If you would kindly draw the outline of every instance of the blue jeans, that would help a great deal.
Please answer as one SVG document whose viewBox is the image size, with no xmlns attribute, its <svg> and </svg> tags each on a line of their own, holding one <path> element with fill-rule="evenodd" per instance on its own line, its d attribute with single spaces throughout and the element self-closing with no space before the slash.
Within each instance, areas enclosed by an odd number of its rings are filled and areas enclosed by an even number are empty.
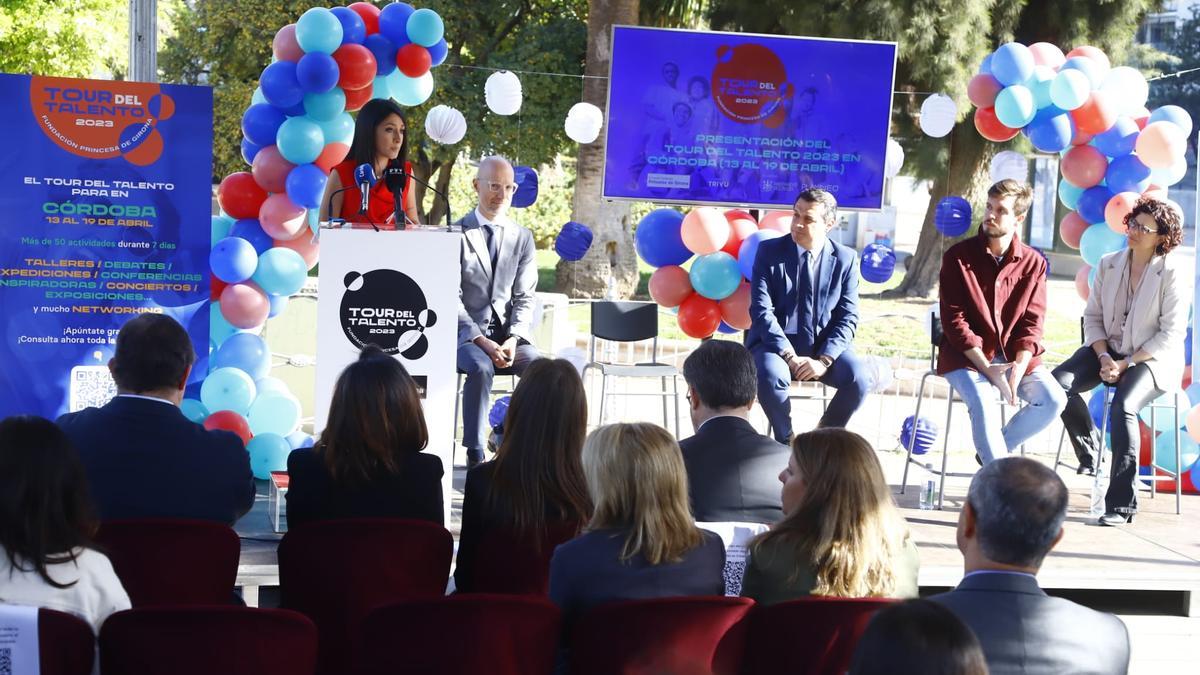
<svg viewBox="0 0 1200 675">
<path fill-rule="evenodd" d="M 1000 391 L 984 376 L 970 367 L 945 373 L 945 378 L 967 406 L 972 427 L 973 441 L 982 461 L 986 463 L 1013 450 L 1049 425 L 1065 409 L 1067 398 L 1062 388 L 1044 367 L 1039 366 L 1022 377 L 1017 389 L 1017 396 L 1027 403 L 1001 427 Z"/>
</svg>

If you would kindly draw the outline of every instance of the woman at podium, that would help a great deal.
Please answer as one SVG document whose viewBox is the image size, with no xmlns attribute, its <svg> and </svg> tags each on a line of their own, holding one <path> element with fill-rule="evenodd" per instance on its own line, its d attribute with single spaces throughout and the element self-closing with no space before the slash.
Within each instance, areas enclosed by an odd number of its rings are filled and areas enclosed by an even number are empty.
<svg viewBox="0 0 1200 675">
<path fill-rule="evenodd" d="M 350 222 L 363 222 L 381 226 L 394 227 L 395 202 L 393 194 L 384 178 L 386 169 L 403 168 L 403 189 L 401 195 L 401 217 L 412 223 L 418 222 L 415 198 L 408 176 L 411 172 L 411 165 L 407 160 L 406 123 L 399 105 L 390 99 L 373 99 L 364 105 L 357 115 L 354 137 L 346 160 L 335 166 L 328 179 L 324 200 L 329 213 Z M 368 185 L 365 206 L 360 186 L 364 183 Z"/>
</svg>

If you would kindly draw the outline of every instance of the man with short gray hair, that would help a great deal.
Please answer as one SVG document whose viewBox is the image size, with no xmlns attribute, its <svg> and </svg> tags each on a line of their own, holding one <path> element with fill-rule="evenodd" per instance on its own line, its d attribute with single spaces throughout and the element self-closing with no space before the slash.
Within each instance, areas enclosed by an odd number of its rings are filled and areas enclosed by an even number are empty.
<svg viewBox="0 0 1200 675">
<path fill-rule="evenodd" d="M 970 627 L 981 643 L 992 675 L 1031 675 L 1069 673 L 1115 674 L 1127 672 L 1130 655 L 1129 637 L 1125 626 L 1117 617 L 1090 609 L 1061 598 L 1049 597 L 1039 586 L 1036 575 L 1049 551 L 1062 539 L 1069 495 L 1061 479 L 1050 469 L 1031 459 L 1013 456 L 988 463 L 975 475 L 957 525 L 957 544 L 964 557 L 965 577 L 954 590 L 930 598 L 946 606 Z"/>
</svg>

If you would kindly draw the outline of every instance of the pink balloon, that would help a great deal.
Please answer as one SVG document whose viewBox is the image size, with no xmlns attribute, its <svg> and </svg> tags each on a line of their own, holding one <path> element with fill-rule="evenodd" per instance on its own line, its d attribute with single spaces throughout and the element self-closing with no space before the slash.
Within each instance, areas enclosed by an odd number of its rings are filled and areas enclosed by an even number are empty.
<svg viewBox="0 0 1200 675">
<path fill-rule="evenodd" d="M 1071 149 L 1063 156 L 1061 167 L 1063 177 L 1074 186 L 1087 189 L 1094 186 L 1104 179 L 1108 166 L 1107 158 L 1101 151 L 1091 145 L 1083 145 Z"/>
<path fill-rule="evenodd" d="M 1077 56 L 1082 56 L 1090 58 L 1100 66 L 1102 71 L 1107 72 L 1111 67 L 1111 63 L 1107 55 L 1099 48 L 1085 45 L 1074 48 L 1066 54 L 1066 58 L 1071 58 Z"/>
<path fill-rule="evenodd" d="M 1168 197 L 1168 188 L 1152 184 L 1142 193 L 1142 197 L 1148 197 L 1160 200 L 1166 200 Z"/>
<path fill-rule="evenodd" d="M 1122 192 L 1112 196 L 1104 209 L 1105 221 L 1112 230 L 1122 235 L 1128 234 L 1124 220 L 1142 196 L 1135 192 Z"/>
<path fill-rule="evenodd" d="M 222 316 L 233 326 L 242 329 L 251 329 L 263 324 L 267 320 L 270 310 L 270 302 L 266 294 L 255 284 L 247 282 L 228 285 L 221 293 L 219 304 Z"/>
<path fill-rule="evenodd" d="M 997 95 L 1003 87 L 991 74 L 980 73 L 971 78 L 968 84 L 968 98 L 976 107 L 984 108 L 993 106 Z"/>
<path fill-rule="evenodd" d="M 1186 426 L 1188 434 L 1194 441 L 1200 442 L 1200 405 L 1196 405 L 1186 413 Z"/>
<path fill-rule="evenodd" d="M 255 156 L 252 163 L 251 172 L 257 184 L 269 193 L 284 193 L 286 189 L 286 180 L 288 173 L 296 166 L 283 158 L 275 145 L 262 147 Z"/>
<path fill-rule="evenodd" d="M 669 308 L 681 305 L 693 292 L 688 272 L 678 265 L 669 265 L 657 269 L 651 276 L 648 283 L 649 292 L 652 298 L 661 306 Z"/>
<path fill-rule="evenodd" d="M 787 234 L 791 232 L 791 220 L 793 215 L 793 211 L 770 211 L 763 215 L 758 225 L 759 230 L 773 230 Z"/>
<path fill-rule="evenodd" d="M 1064 217 L 1060 224 L 1060 235 L 1064 243 L 1069 247 L 1079 250 L 1081 238 L 1083 233 L 1090 225 L 1078 212 L 1073 210 Z"/>
<path fill-rule="evenodd" d="M 1056 70 L 1065 62 L 1066 58 L 1061 49 L 1053 44 L 1045 42 L 1038 42 L 1029 46 L 1029 49 L 1032 53 L 1035 65 L 1044 65 Z"/>
<path fill-rule="evenodd" d="M 295 36 L 295 24 L 288 24 L 277 31 L 273 40 L 273 53 L 276 58 L 281 61 L 286 61 L 297 62 L 304 56 L 304 52 L 299 46 Z"/>
<path fill-rule="evenodd" d="M 689 212 L 685 217 L 681 226 L 681 234 L 684 245 L 691 251 L 699 255 L 707 255 L 721 250 L 728 241 L 731 231 L 729 224 L 722 213 L 715 208 L 707 207 L 698 207 Z"/>
<path fill-rule="evenodd" d="M 292 239 L 284 240 L 275 239 L 274 243 L 276 247 L 288 248 L 295 251 L 300 254 L 306 263 L 307 269 L 311 270 L 317 263 L 319 259 L 319 242 L 314 242 L 312 232 L 307 228 L 305 228 Z"/>
<path fill-rule="evenodd" d="M 728 210 L 724 215 L 729 224 L 731 231 L 729 239 L 721 250 L 737 258 L 739 254 L 740 247 L 743 240 L 758 229 L 757 223 L 748 213 L 738 210 Z"/>
<path fill-rule="evenodd" d="M 751 326 L 751 320 L 749 312 L 750 304 L 750 284 L 743 280 L 734 293 L 719 301 L 722 317 L 726 324 L 740 330 L 748 330 Z"/>
<path fill-rule="evenodd" d="M 1090 265 L 1084 264 L 1077 272 L 1075 278 L 1075 285 L 1077 292 L 1082 299 L 1087 300 L 1090 294 L 1090 288 L 1088 284 L 1088 277 L 1092 268 Z"/>
<path fill-rule="evenodd" d="M 1135 150 L 1141 162 L 1152 169 L 1162 169 L 1169 168 L 1184 156 L 1187 146 L 1187 139 L 1182 129 L 1176 124 L 1169 121 L 1163 120 L 1148 124 L 1137 136 Z"/>
<path fill-rule="evenodd" d="M 302 228 L 306 228 L 306 210 L 292 202 L 285 193 L 277 193 L 269 196 L 262 206 L 259 213 L 259 221 L 265 233 L 275 239 L 288 240 L 296 237 Z"/>
</svg>

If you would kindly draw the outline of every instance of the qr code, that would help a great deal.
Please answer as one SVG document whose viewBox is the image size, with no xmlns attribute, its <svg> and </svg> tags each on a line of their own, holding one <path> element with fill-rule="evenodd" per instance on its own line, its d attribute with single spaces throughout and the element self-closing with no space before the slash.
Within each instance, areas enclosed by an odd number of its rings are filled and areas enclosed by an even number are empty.
<svg viewBox="0 0 1200 675">
<path fill-rule="evenodd" d="M 746 563 L 745 558 L 738 560 L 727 560 L 723 570 L 723 576 L 726 596 L 740 596 L 744 574 L 746 569 Z"/>
<path fill-rule="evenodd" d="M 12 653 L 11 648 L 0 648 L 0 675 L 13 675 Z"/>
<path fill-rule="evenodd" d="M 108 403 L 117 393 L 116 385 L 112 378 L 107 366 L 103 365 L 73 366 L 70 376 L 69 399 L 69 411 L 74 412 L 91 407 L 100 407 Z"/>
</svg>

